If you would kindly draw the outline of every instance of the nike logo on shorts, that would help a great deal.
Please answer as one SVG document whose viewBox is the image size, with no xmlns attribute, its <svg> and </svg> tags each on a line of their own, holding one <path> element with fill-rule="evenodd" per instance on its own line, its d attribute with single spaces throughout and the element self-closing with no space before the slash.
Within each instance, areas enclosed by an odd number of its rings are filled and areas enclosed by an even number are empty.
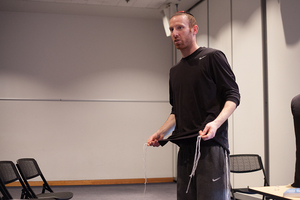
<svg viewBox="0 0 300 200">
<path fill-rule="evenodd" d="M 219 177 L 215 179 L 212 179 L 213 182 L 215 182 L 219 180 L 220 179 L 222 178 L 220 177 Z"/>
</svg>

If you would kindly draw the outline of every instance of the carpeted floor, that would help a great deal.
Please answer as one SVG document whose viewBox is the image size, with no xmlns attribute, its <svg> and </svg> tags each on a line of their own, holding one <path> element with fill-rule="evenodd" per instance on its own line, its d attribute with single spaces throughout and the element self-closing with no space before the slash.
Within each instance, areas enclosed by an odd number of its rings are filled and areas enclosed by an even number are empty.
<svg viewBox="0 0 300 200">
<path fill-rule="evenodd" d="M 59 192 L 68 191 L 73 193 L 74 195 L 71 200 L 176 200 L 176 183 L 153 183 L 151 184 L 147 184 L 145 189 L 145 184 L 139 184 L 117 185 L 110 185 L 88 186 L 52 186 L 53 192 Z M 14 198 L 20 198 L 21 191 L 21 187 L 12 187 L 8 189 L 13 197 Z M 262 198 L 260 197 L 253 197 L 236 194 L 236 198 L 240 200 L 257 200 Z M 41 193 L 41 187 L 32 187 L 36 193 Z"/>
<path fill-rule="evenodd" d="M 176 183 L 161 183 L 157 184 L 147 184 L 145 189 L 145 184 L 120 185 L 112 185 L 90 186 L 71 186 L 51 187 L 56 192 L 68 191 L 74 194 L 73 200 L 176 200 Z M 10 188 L 10 192 L 14 198 L 20 198 L 21 187 L 17 187 L 15 188 Z M 41 188 L 34 187 L 34 191 L 41 192 Z"/>
</svg>

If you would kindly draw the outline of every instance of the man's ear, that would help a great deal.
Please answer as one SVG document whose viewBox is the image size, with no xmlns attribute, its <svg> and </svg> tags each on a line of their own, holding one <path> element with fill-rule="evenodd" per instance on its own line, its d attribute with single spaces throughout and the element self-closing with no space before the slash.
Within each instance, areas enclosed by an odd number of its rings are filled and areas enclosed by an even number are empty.
<svg viewBox="0 0 300 200">
<path fill-rule="evenodd" d="M 194 25 L 192 29 L 193 35 L 196 35 L 199 29 L 200 28 L 196 25 Z"/>
</svg>

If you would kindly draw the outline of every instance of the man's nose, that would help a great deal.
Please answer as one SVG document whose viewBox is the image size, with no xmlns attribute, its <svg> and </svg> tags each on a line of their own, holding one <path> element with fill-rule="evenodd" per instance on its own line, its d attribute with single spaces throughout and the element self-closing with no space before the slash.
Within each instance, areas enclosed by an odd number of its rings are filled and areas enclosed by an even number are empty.
<svg viewBox="0 0 300 200">
<path fill-rule="evenodd" d="M 178 36 L 178 32 L 175 30 L 174 29 L 171 33 L 171 34 L 173 37 L 177 37 Z"/>
</svg>

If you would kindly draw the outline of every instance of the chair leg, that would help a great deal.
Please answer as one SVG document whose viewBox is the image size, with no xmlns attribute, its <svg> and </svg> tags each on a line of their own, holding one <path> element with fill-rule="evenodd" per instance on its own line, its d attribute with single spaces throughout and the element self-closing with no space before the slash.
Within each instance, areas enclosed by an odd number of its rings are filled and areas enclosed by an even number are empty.
<svg viewBox="0 0 300 200">
<path fill-rule="evenodd" d="M 231 198 L 232 200 L 236 200 L 235 197 L 234 192 L 231 191 L 232 197 Z"/>
<path fill-rule="evenodd" d="M 230 189 L 231 195 L 231 199 L 236 200 L 235 198 L 234 191 L 231 184 L 230 185 Z"/>
</svg>

